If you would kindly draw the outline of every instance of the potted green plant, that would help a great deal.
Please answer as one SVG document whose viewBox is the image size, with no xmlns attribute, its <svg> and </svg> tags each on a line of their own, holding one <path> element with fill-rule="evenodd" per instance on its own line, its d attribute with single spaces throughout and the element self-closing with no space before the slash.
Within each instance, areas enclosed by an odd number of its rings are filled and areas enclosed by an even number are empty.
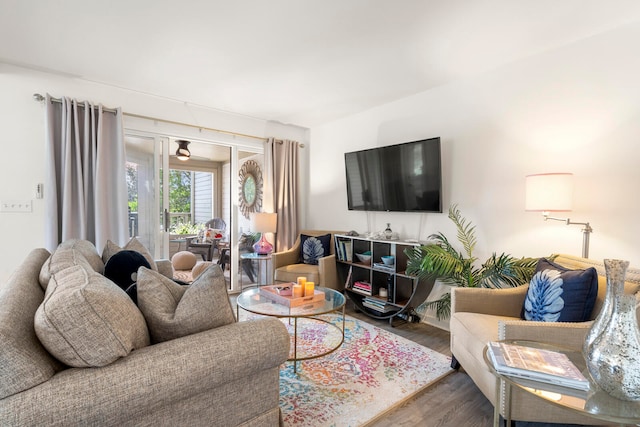
<svg viewBox="0 0 640 427">
<path fill-rule="evenodd" d="M 449 209 L 448 216 L 453 222 L 457 229 L 457 239 L 464 250 L 458 251 L 446 236 L 440 232 L 429 236 L 428 244 L 405 250 L 408 257 L 407 273 L 428 280 L 437 280 L 443 284 L 451 286 L 499 288 L 520 286 L 530 281 L 534 273 L 538 258 L 516 258 L 504 253 L 498 255 L 494 253 L 483 263 L 478 265 L 478 259 L 472 255 L 476 244 L 475 227 L 462 216 L 456 204 L 452 204 Z M 434 309 L 438 320 L 448 319 L 451 312 L 451 292 L 446 292 L 437 299 L 424 302 L 418 311 Z"/>
</svg>

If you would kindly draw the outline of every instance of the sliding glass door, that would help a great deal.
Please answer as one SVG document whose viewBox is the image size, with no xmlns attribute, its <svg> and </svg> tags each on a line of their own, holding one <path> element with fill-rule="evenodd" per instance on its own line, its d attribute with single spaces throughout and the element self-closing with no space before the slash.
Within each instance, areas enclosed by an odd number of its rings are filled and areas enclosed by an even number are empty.
<svg viewBox="0 0 640 427">
<path fill-rule="evenodd" d="M 166 220 L 165 209 L 168 205 L 168 192 L 162 188 L 162 181 L 167 182 L 169 178 L 162 175 L 165 170 L 168 174 L 168 160 L 165 154 L 168 149 L 169 138 L 144 135 L 125 134 L 127 185 L 128 189 L 129 237 L 136 236 L 149 250 L 157 258 L 166 258 L 169 254 L 169 235 L 166 231 Z"/>
</svg>

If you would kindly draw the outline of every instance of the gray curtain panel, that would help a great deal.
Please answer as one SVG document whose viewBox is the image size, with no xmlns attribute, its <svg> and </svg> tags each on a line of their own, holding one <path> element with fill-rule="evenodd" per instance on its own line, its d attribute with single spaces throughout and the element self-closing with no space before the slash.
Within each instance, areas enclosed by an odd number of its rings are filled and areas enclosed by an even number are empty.
<svg viewBox="0 0 640 427">
<path fill-rule="evenodd" d="M 266 171 L 271 175 L 266 181 L 272 181 L 273 207 L 278 216 L 275 246 L 277 251 L 286 250 L 293 246 L 298 234 L 299 224 L 299 198 L 298 193 L 299 189 L 299 143 L 291 140 L 277 140 L 273 138 L 269 138 L 265 152 Z"/>
<path fill-rule="evenodd" d="M 73 238 L 90 240 L 98 248 L 102 248 L 108 239 L 123 245 L 128 237 L 124 139 L 121 109 L 104 112 L 102 106 L 63 97 L 61 102 L 56 102 L 47 94 L 45 123 L 46 141 L 46 168 L 45 209 L 48 220 L 45 227 L 45 245 L 52 252 L 60 242 Z"/>
</svg>

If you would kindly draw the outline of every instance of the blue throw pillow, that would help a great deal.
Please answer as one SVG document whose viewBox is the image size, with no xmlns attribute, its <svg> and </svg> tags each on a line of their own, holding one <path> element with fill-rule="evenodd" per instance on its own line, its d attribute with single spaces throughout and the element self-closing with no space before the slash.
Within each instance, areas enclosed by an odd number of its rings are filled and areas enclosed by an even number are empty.
<svg viewBox="0 0 640 427">
<path fill-rule="evenodd" d="M 319 263 L 320 258 L 330 255 L 330 248 L 331 234 L 329 234 L 318 236 L 310 236 L 302 234 L 301 237 L 301 249 L 299 262 L 307 264 L 316 265 Z"/>
<path fill-rule="evenodd" d="M 592 267 L 582 270 L 571 270 L 554 263 L 542 257 L 538 262 L 535 273 L 529 285 L 521 317 L 526 320 L 557 322 L 580 322 L 589 320 L 592 311 L 595 303 L 598 291 L 598 279 L 596 270 Z"/>
<path fill-rule="evenodd" d="M 136 275 L 139 267 L 143 266 L 147 268 L 151 268 L 149 263 L 141 253 L 131 250 L 122 250 L 110 257 L 105 266 L 104 275 L 106 277 L 112 281 L 122 289 L 126 291 L 136 280 Z"/>
</svg>

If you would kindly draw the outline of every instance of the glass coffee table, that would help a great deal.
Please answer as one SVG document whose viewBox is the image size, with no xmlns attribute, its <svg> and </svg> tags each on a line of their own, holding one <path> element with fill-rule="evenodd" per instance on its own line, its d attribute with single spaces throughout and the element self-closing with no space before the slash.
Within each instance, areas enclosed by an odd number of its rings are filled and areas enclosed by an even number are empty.
<svg viewBox="0 0 640 427">
<path fill-rule="evenodd" d="M 242 292 L 237 298 L 237 318 L 240 319 L 240 309 L 252 314 L 288 319 L 288 327 L 292 339 L 290 354 L 288 360 L 294 362 L 294 373 L 297 372 L 297 362 L 305 360 L 318 358 L 332 353 L 340 347 L 344 341 L 345 317 L 345 296 L 341 293 L 332 289 L 320 287 L 316 287 L 315 290 L 324 293 L 324 299 L 319 301 L 294 307 L 290 307 L 276 302 L 260 293 L 260 289 L 252 289 Z M 333 319 L 323 315 L 341 312 L 342 319 Z"/>
<path fill-rule="evenodd" d="M 563 407 L 580 414 L 599 420 L 616 423 L 623 425 L 629 424 L 634 425 L 640 423 L 640 401 L 626 401 L 615 398 L 599 388 L 590 378 L 583 355 L 580 351 L 571 351 L 558 346 L 539 342 L 511 340 L 504 340 L 508 343 L 565 353 L 569 358 L 583 373 L 590 381 L 590 391 L 584 391 L 511 376 L 497 373 L 494 368 L 488 353 L 488 347 L 485 347 L 484 354 L 485 362 L 498 381 L 504 381 L 505 418 L 508 426 L 511 421 L 511 389 L 514 387 L 536 396 L 552 404 Z M 500 386 L 497 384 L 496 397 L 496 404 L 494 410 L 494 426 L 498 426 L 500 415 Z"/>
</svg>

